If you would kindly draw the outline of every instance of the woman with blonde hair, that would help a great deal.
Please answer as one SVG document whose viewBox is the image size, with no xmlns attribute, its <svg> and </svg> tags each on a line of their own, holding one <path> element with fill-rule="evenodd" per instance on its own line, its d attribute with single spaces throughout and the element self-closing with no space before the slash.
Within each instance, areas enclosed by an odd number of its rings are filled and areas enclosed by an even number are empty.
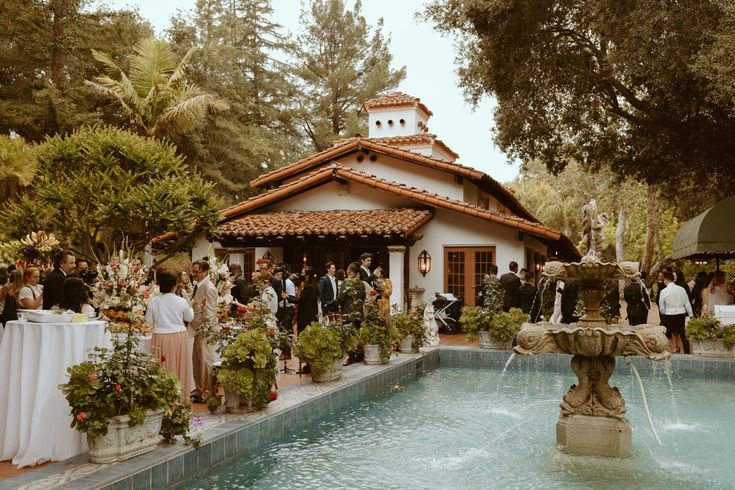
<svg viewBox="0 0 735 490">
<path fill-rule="evenodd" d="M 722 271 L 718 270 L 714 274 L 707 288 L 702 291 L 702 316 L 713 316 L 715 312 L 715 306 L 732 304 L 733 298 L 729 293 L 727 289 L 726 278 L 726 274 Z"/>
<path fill-rule="evenodd" d="M 24 284 L 18 295 L 18 304 L 20 308 L 27 309 L 42 309 L 43 301 L 43 286 L 40 285 L 40 271 L 35 265 L 27 265 L 23 272 L 23 280 Z"/>
</svg>

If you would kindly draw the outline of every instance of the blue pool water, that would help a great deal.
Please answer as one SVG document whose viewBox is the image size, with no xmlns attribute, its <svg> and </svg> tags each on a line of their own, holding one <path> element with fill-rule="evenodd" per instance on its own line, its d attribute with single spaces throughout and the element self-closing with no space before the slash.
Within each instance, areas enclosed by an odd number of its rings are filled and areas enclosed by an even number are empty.
<svg viewBox="0 0 735 490">
<path fill-rule="evenodd" d="M 637 385 L 630 376 L 617 374 L 610 381 L 620 389 L 627 402 L 629 419 L 633 427 L 634 457 L 626 460 L 566 456 L 555 447 L 555 428 L 561 396 L 576 379 L 571 375 L 563 375 L 514 366 L 501 378 L 500 371 L 451 368 L 438 369 L 338 413 L 325 415 L 320 421 L 248 455 L 226 463 L 188 484 L 186 488 L 209 489 L 251 488 L 401 488 L 618 489 L 718 489 L 735 488 L 735 391 L 732 383 L 672 378 L 673 391 L 663 370 L 643 378 L 650 407 L 663 447 L 658 446 L 648 428 Z"/>
</svg>

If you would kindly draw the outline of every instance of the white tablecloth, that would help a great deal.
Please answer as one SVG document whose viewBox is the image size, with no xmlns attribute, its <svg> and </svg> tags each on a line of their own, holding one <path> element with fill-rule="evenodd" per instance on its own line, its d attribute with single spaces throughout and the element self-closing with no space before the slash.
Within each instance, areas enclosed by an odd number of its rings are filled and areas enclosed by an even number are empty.
<svg viewBox="0 0 735 490">
<path fill-rule="evenodd" d="M 21 467 L 39 464 L 49 460 L 58 461 L 86 452 L 88 448 L 85 435 L 71 428 L 71 410 L 58 385 L 68 381 L 67 368 L 88 359 L 88 353 L 94 346 L 111 347 L 110 335 L 105 329 L 105 322 L 65 323 L 42 324 L 22 321 L 12 321 L 7 323 L 0 345 L 0 460 L 12 459 L 12 463 Z"/>
</svg>

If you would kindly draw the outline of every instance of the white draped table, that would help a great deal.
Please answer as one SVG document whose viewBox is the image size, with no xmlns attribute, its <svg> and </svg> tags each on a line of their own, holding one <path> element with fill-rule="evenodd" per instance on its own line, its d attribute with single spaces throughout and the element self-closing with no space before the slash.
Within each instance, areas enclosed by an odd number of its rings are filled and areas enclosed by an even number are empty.
<svg viewBox="0 0 735 490">
<path fill-rule="evenodd" d="M 71 428 L 71 410 L 58 385 L 68 381 L 67 367 L 86 361 L 90 352 L 95 346 L 111 348 L 110 334 L 105 329 L 107 323 L 99 321 L 79 323 L 36 323 L 21 321 L 12 321 L 7 323 L 0 345 L 0 460 L 12 460 L 19 468 L 39 464 L 50 460 L 59 461 L 86 452 L 88 448 L 85 435 Z"/>
</svg>

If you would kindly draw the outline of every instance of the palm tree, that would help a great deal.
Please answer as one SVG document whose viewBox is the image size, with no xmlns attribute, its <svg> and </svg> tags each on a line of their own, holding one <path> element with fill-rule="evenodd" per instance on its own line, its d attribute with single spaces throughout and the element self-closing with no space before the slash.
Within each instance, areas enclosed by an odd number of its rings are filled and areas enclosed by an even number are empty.
<svg viewBox="0 0 735 490">
<path fill-rule="evenodd" d="M 109 74 L 96 77 L 94 81 L 86 81 L 99 95 L 113 100 L 119 105 L 126 116 L 134 120 L 143 136 L 171 139 L 188 131 L 206 116 L 208 111 L 218 112 L 228 109 L 228 105 L 221 99 L 200 89 L 199 87 L 185 79 L 186 69 L 195 48 L 190 49 L 177 65 L 174 52 L 169 44 L 162 40 L 148 38 L 140 41 L 134 46 L 135 53 L 130 60 L 129 74 L 127 74 L 105 53 L 92 50 L 94 58 L 104 64 Z M 111 77 L 117 76 L 119 81 Z"/>
<path fill-rule="evenodd" d="M 7 200 L 19 193 L 21 187 L 25 187 L 31 184 L 37 168 L 36 160 L 33 146 L 29 145 L 20 137 L 16 135 L 12 137 L 4 135 L 0 135 L 0 202 Z"/>
</svg>

